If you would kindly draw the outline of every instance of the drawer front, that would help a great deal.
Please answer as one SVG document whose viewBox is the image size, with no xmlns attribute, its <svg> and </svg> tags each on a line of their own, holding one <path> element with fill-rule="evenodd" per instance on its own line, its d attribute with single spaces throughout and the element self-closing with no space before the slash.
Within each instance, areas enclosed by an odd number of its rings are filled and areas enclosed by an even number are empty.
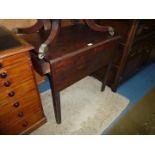
<svg viewBox="0 0 155 155">
<path fill-rule="evenodd" d="M 114 50 L 116 47 L 117 40 L 113 40 L 115 41 L 110 42 L 98 47 L 90 49 L 84 52 L 79 53 L 75 55 L 56 62 L 53 64 L 52 68 L 53 72 L 53 76 L 54 86 L 56 90 L 61 90 L 72 84 L 77 81 L 86 76 L 89 75 L 98 69 L 112 61 L 112 58 Z"/>
<path fill-rule="evenodd" d="M 40 102 L 39 97 L 35 89 L 31 91 L 29 91 L 29 95 L 23 96 L 25 97 L 20 98 L 14 102 L 0 106 L 0 134 L 18 134 L 22 132 L 30 127 L 38 121 L 44 118 L 44 116 Z M 18 101 L 18 105 L 17 103 Z"/>
<path fill-rule="evenodd" d="M 25 61 L 27 57 L 27 62 L 29 57 L 28 54 L 29 53 L 20 53 L 22 54 L 18 54 L 11 56 L 6 57 L 4 58 L 0 58 L 0 69 L 5 67 L 11 65 Z"/>
<path fill-rule="evenodd" d="M 31 90 L 28 95 L 24 96 L 6 104 L 0 105 L 0 117 L 4 117 L 11 113 L 12 115 L 15 112 L 19 111 L 28 106 L 32 104 L 39 105 L 38 103 L 40 103 L 39 100 L 38 94 L 35 89 L 33 90 Z"/>
<path fill-rule="evenodd" d="M 26 95 L 27 96 L 31 90 L 36 89 L 35 82 L 34 84 L 34 79 L 30 79 L 19 85 L 14 87 L 9 87 L 6 89 L 4 90 L 6 91 L 1 91 L 1 88 L 0 91 L 0 105 L 11 103 L 17 101 L 15 100 L 19 100 L 17 99 Z"/>
<path fill-rule="evenodd" d="M 2 69 L 0 69 L 0 89 L 6 89 L 4 88 L 8 87 L 8 86 L 7 84 L 5 87 L 5 83 L 7 82 L 11 83 L 9 85 L 10 86 L 20 85 L 19 84 L 28 79 L 31 77 L 32 77 L 32 70 L 30 64 L 28 64 L 28 63 L 24 61 L 24 62 L 9 66 Z"/>
<path fill-rule="evenodd" d="M 40 124 L 40 122 L 44 117 L 43 113 L 42 112 L 34 111 L 32 111 L 34 112 L 28 115 L 28 116 L 21 119 L 19 119 L 15 121 L 11 124 L 10 125 L 4 124 L 2 125 L 4 126 L 0 126 L 0 134 L 3 135 L 8 134 L 6 135 L 15 134 L 21 134 L 27 130 L 28 130 L 34 126 L 37 126 L 35 125 L 39 122 Z"/>
<path fill-rule="evenodd" d="M 38 104 L 38 100 L 36 99 L 32 101 L 29 101 L 29 103 L 32 103 L 26 106 L 22 106 L 24 107 L 20 106 L 23 108 L 18 108 L 13 112 L 12 113 L 10 112 L 5 113 L 5 114 L 0 116 L 0 126 L 3 127 L 4 127 L 4 126 L 8 128 L 8 127 L 13 125 L 14 123 L 19 121 L 30 115 L 32 115 L 34 113 L 41 111 L 40 105 L 39 107 Z"/>
</svg>

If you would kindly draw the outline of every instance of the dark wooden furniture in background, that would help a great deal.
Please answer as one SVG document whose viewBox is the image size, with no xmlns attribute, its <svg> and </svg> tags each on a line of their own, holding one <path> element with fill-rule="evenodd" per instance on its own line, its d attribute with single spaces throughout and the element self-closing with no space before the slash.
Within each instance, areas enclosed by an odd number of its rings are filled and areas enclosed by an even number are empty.
<svg viewBox="0 0 155 155">
<path fill-rule="evenodd" d="M 106 74 L 102 80 L 102 89 L 103 91 L 108 77 L 114 55 L 117 51 L 120 36 L 114 35 L 112 27 L 108 26 L 107 27 L 101 26 L 95 23 L 94 20 L 85 20 L 85 24 L 78 24 L 67 27 L 60 28 L 60 24 L 61 24 L 60 20 L 39 20 L 33 27 L 22 29 L 16 29 L 16 32 L 21 33 L 27 33 L 28 35 L 21 36 L 35 47 L 31 54 L 32 56 L 32 61 L 36 70 L 43 75 L 47 74 L 51 85 L 55 115 L 57 123 L 61 123 L 60 93 L 60 91 L 83 78 L 91 74 L 102 67 L 107 65 Z M 109 33 L 113 35 L 115 36 L 110 36 Z"/>
<path fill-rule="evenodd" d="M 3 27 L 0 27 L 0 134 L 25 134 L 29 133 L 47 121 L 46 120 L 42 108 L 39 94 L 37 88 L 33 70 L 31 62 L 29 55 L 29 51 L 33 49 L 33 47 L 20 38 L 14 35 L 9 31 Z"/>
<path fill-rule="evenodd" d="M 115 56 L 115 59 L 113 63 L 110 75 L 108 79 L 108 85 L 114 90 L 118 87 L 116 86 L 130 77 L 139 70 L 142 66 L 148 62 L 149 58 L 149 57 L 154 46 L 155 40 L 155 20 L 100 20 L 98 21 L 100 24 L 107 25 L 111 25 L 117 33 L 121 35 L 121 39 L 120 46 L 119 50 Z M 103 67 L 103 68 L 99 70 L 93 74 L 96 78 L 102 81 L 104 77 L 104 73 L 106 72 L 106 67 Z M 117 82 L 114 80 L 118 80 Z"/>
</svg>

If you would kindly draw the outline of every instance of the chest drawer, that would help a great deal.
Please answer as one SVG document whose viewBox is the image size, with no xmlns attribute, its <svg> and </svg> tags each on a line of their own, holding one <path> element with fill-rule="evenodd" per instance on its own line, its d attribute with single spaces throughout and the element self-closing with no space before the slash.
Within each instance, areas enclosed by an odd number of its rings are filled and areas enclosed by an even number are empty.
<svg viewBox="0 0 155 155">
<path fill-rule="evenodd" d="M 10 111 L 9 113 L 9 111 L 5 111 L 5 114 L 3 111 L 3 115 L 0 115 L 0 126 L 4 126 L 8 127 L 11 126 L 17 121 L 17 122 L 21 120 L 22 119 L 23 119 L 29 115 L 33 115 L 32 114 L 37 112 L 40 111 L 40 106 L 36 103 L 38 103 L 38 100 L 36 99 L 32 99 L 34 100 L 29 101 L 31 100 L 27 101 L 30 103 L 22 106 L 21 106 L 15 110 L 11 112 L 11 108 Z"/>
<path fill-rule="evenodd" d="M 27 53 L 23 53 L 10 56 L 3 58 L 0 57 L 0 69 L 5 67 L 8 66 L 21 62 L 25 61 L 26 59 L 24 58 L 28 58 L 28 53 L 26 52 Z"/>
<path fill-rule="evenodd" d="M 11 122 L 9 126 L 8 123 L 3 123 L 3 125 L 0 125 L 0 135 L 5 135 L 5 134 L 9 135 L 14 134 L 24 134 L 30 132 L 34 127 L 35 126 L 39 126 L 39 124 L 41 124 L 45 123 L 46 119 L 45 121 L 44 116 L 42 112 L 40 111 L 35 111 L 35 113 L 32 113 L 25 117 L 21 119 L 19 119 L 15 121 L 12 124 Z"/>
<path fill-rule="evenodd" d="M 38 103 L 39 102 L 38 97 L 38 95 L 35 90 L 31 90 L 29 94 L 27 96 L 19 97 L 18 99 L 14 99 L 12 102 L 8 102 L 7 104 L 0 105 L 0 117 L 2 117 L 11 113 L 13 113 L 17 111 L 17 110 L 21 110 L 25 107 L 29 106 L 29 105 Z"/>
<path fill-rule="evenodd" d="M 32 79 L 30 79 L 19 85 L 10 87 L 4 90 L 0 89 L 0 105 L 7 104 L 7 103 L 11 103 L 21 97 L 26 96 L 27 96 L 27 93 L 28 95 L 30 91 L 36 88 L 35 85 L 34 80 Z"/>
<path fill-rule="evenodd" d="M 0 89 L 1 87 L 1 86 L 5 86 L 5 82 L 8 81 L 10 82 L 10 85 L 8 86 L 18 85 L 24 81 L 25 80 L 30 78 L 31 76 L 32 78 L 32 70 L 30 66 L 30 64 L 27 64 L 29 63 L 25 60 L 24 62 L 15 64 L 10 66 L 8 66 L 2 69 L 0 69 Z"/>
</svg>

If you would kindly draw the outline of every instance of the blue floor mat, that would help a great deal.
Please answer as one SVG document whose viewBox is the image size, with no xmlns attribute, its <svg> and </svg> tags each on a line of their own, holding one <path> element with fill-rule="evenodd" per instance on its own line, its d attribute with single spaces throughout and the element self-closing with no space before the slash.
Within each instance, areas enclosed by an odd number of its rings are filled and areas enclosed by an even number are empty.
<svg viewBox="0 0 155 155">
<path fill-rule="evenodd" d="M 131 78 L 118 87 L 117 93 L 122 94 L 122 95 L 127 97 L 130 101 L 130 105 L 132 106 L 132 104 L 136 103 L 140 98 L 144 96 L 146 92 L 148 92 L 154 85 L 155 87 L 155 63 L 152 63 L 142 68 L 141 71 L 140 71 Z"/>
<path fill-rule="evenodd" d="M 48 78 L 46 77 L 45 81 L 38 86 L 39 92 L 41 93 L 47 91 L 49 88 L 50 90 L 50 86 Z"/>
</svg>

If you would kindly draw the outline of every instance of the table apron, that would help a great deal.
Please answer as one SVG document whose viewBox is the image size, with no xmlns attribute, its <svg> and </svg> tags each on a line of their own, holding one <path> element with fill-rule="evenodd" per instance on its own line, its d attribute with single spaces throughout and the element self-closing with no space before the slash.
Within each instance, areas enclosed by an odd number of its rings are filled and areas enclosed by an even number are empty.
<svg viewBox="0 0 155 155">
<path fill-rule="evenodd" d="M 53 85 L 55 89 L 55 91 L 59 91 L 69 86 L 77 81 L 78 81 L 94 72 L 104 66 L 112 62 L 113 57 L 113 53 L 116 52 L 116 48 L 117 46 L 118 40 L 113 40 L 113 41 L 99 46 L 80 53 L 76 55 L 76 54 L 71 57 L 66 58 L 62 60 L 58 61 L 53 64 L 51 64 L 52 77 Z"/>
</svg>

